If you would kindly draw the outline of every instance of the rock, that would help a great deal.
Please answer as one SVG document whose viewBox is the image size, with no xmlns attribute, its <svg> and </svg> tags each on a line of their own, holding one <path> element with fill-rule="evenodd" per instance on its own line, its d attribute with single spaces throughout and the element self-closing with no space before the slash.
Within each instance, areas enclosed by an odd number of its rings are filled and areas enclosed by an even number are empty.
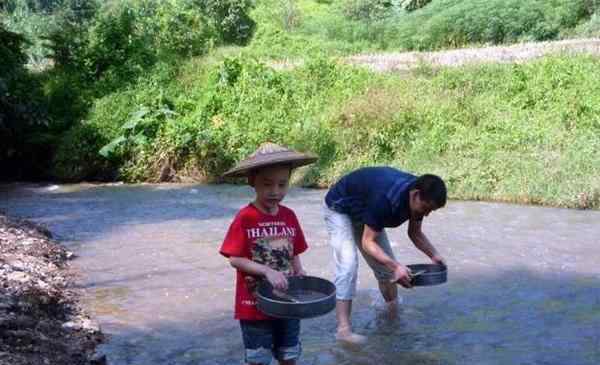
<svg viewBox="0 0 600 365">
<path fill-rule="evenodd" d="M 62 326 L 63 328 L 72 330 L 77 331 L 83 331 L 95 333 L 100 331 L 100 327 L 98 323 L 94 321 L 87 318 L 76 318 L 76 319 L 63 323 Z"/>
<path fill-rule="evenodd" d="M 102 354 L 98 354 L 96 353 L 92 355 L 90 359 L 90 365 L 105 365 L 107 364 L 107 360 L 106 355 Z"/>
<path fill-rule="evenodd" d="M 77 322 L 73 321 L 69 321 L 62 324 L 62 327 L 66 329 L 76 330 L 80 330 L 81 328 L 81 324 Z"/>
<path fill-rule="evenodd" d="M 9 273 L 6 277 L 8 279 L 6 280 L 19 282 L 21 283 L 25 283 L 31 280 L 31 276 L 23 272 L 18 271 L 16 272 Z"/>
<path fill-rule="evenodd" d="M 84 318 L 82 322 L 82 329 L 86 331 L 96 333 L 96 332 L 100 332 L 100 327 L 98 323 L 97 322 L 87 318 Z"/>
</svg>

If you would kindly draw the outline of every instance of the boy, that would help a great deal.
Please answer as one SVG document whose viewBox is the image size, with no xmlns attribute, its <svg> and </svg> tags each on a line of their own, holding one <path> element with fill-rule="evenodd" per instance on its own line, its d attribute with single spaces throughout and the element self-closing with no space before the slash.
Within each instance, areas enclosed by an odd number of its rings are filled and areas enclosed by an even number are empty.
<svg viewBox="0 0 600 365">
<path fill-rule="evenodd" d="M 396 260 L 384 228 L 399 226 L 408 221 L 408 236 L 416 247 L 430 258 L 432 262 L 445 265 L 445 261 L 422 231 L 422 220 L 434 211 L 445 206 L 447 197 L 446 185 L 440 177 L 429 174 L 417 176 L 388 167 L 366 167 L 354 171 L 343 177 L 331 187 L 325 198 L 325 221 L 334 255 L 335 266 L 336 304 L 336 316 L 338 323 L 336 338 L 340 341 L 348 343 L 359 344 L 366 342 L 366 338 L 352 331 L 350 318 L 353 298 L 355 294 L 358 270 L 358 252 L 359 250 L 371 268 L 378 282 L 380 291 L 391 313 L 395 311 L 397 304 L 397 284 L 410 288 L 410 271 Z"/>
<path fill-rule="evenodd" d="M 250 365 L 269 365 L 273 356 L 283 365 L 294 365 L 301 354 L 301 345 L 299 340 L 300 322 L 294 319 L 277 319 L 269 317 L 257 310 L 254 293 L 258 279 L 265 278 L 275 289 L 287 290 L 287 275 L 305 275 L 299 255 L 308 248 L 303 233 L 294 212 L 290 209 L 280 205 L 288 190 L 292 169 L 316 161 L 317 157 L 296 152 L 268 142 L 260 146 L 258 150 L 223 175 L 234 177 L 247 176 L 249 185 L 256 191 L 255 200 L 240 210 L 231 224 L 221 248 L 220 253 L 229 259 L 231 265 L 237 269 L 235 316 L 240 322 L 245 351 L 245 362 Z"/>
</svg>

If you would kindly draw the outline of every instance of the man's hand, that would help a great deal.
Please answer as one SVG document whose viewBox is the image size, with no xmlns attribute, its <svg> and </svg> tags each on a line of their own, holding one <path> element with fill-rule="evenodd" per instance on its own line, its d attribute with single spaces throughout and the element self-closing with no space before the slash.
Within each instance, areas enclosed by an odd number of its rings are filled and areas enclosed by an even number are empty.
<svg viewBox="0 0 600 365">
<path fill-rule="evenodd" d="M 447 266 L 445 260 L 442 256 L 438 255 L 435 255 L 431 257 L 431 259 L 433 263 L 445 266 Z"/>
<path fill-rule="evenodd" d="M 274 270 L 270 268 L 267 268 L 265 275 L 266 278 L 272 286 L 276 289 L 285 291 L 288 287 L 288 282 L 286 276 L 281 272 Z"/>
<path fill-rule="evenodd" d="M 392 279 L 389 281 L 397 283 L 406 288 L 410 288 L 412 287 L 411 282 L 410 272 L 406 267 L 402 265 L 398 265 L 394 270 L 393 272 Z"/>
</svg>

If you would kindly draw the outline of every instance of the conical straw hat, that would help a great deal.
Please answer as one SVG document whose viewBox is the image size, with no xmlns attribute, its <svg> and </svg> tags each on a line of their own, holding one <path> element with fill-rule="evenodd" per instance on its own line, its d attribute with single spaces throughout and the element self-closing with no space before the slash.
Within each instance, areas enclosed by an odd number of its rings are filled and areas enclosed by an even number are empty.
<svg viewBox="0 0 600 365">
<path fill-rule="evenodd" d="M 273 143 L 263 143 L 252 155 L 238 163 L 235 167 L 224 173 L 223 176 L 228 177 L 240 177 L 247 176 L 249 171 L 255 169 L 272 165 L 287 164 L 294 168 L 312 163 L 318 159 L 316 155 L 300 153 L 278 145 Z"/>
</svg>

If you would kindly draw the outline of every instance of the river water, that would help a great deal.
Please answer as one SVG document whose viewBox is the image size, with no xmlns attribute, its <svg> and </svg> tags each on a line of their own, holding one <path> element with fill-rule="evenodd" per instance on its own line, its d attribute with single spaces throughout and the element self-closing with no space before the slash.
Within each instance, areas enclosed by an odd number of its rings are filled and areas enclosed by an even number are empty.
<svg viewBox="0 0 600 365">
<path fill-rule="evenodd" d="M 424 222 L 424 230 L 449 263 L 449 281 L 443 285 L 400 290 L 401 308 L 394 319 L 385 312 L 373 276 L 361 258 L 358 291 L 353 313 L 354 329 L 370 337 L 366 346 L 355 348 L 337 345 L 333 337 L 335 322 L 334 313 L 302 322 L 303 355 L 299 364 L 329 365 L 338 364 L 516 364 L 596 365 L 600 363 L 600 212 L 474 202 L 449 202 L 447 207 L 431 214 Z M 217 251 L 234 213 L 253 198 L 249 187 L 225 185 L 48 185 L 14 184 L 0 186 L 0 210 L 47 225 L 59 240 L 78 256 L 72 264 L 82 272 L 78 285 L 84 290 L 84 306 L 99 322 L 110 340 L 99 348 L 112 365 L 141 365 L 242 364 L 242 347 L 239 326 L 232 318 L 234 271 Z M 324 190 L 291 189 L 284 203 L 297 213 L 311 249 L 302 258 L 308 274 L 332 279 L 332 258 L 320 212 Z M 409 242 L 404 226 L 388 231 L 397 258 L 405 264 L 428 262 Z"/>
</svg>

